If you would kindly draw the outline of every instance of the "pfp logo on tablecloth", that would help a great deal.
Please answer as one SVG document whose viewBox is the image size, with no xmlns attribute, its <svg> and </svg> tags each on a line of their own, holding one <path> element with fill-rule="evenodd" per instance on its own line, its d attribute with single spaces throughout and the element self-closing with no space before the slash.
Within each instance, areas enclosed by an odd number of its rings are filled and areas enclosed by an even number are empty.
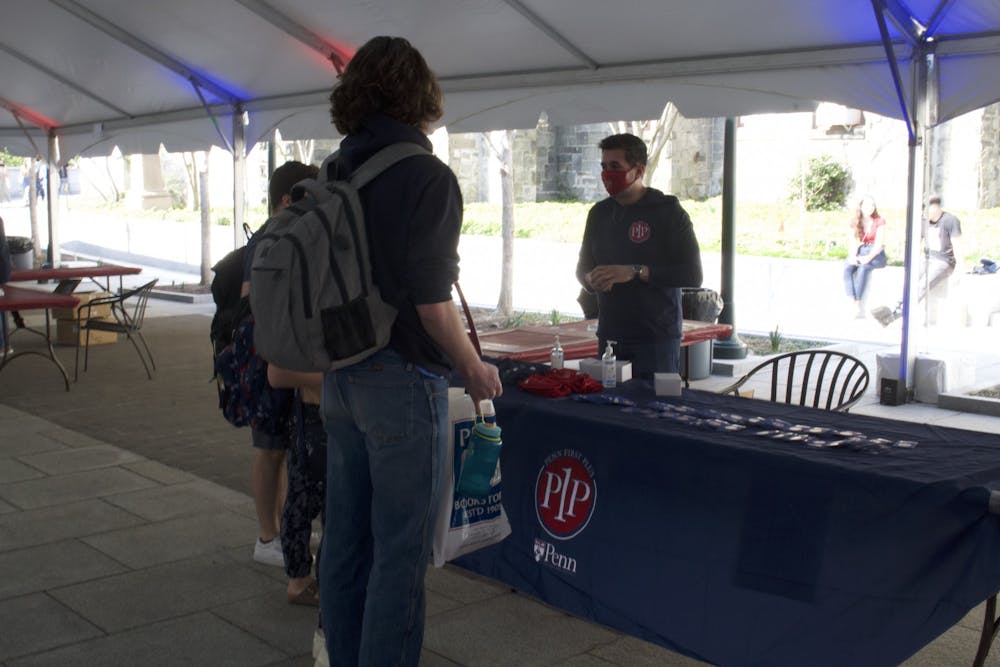
<svg viewBox="0 0 1000 667">
<path fill-rule="evenodd" d="M 588 460 L 577 450 L 558 450 L 547 457 L 536 481 L 536 513 L 540 524 L 548 535 L 558 540 L 567 540 L 576 536 L 587 526 L 594 510 L 596 498 L 596 486 L 593 468 Z"/>
</svg>

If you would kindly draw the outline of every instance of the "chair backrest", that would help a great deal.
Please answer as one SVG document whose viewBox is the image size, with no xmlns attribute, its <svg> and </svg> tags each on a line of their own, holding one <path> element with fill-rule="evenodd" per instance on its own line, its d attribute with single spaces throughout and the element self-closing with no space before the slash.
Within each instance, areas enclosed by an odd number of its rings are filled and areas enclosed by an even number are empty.
<svg viewBox="0 0 1000 667">
<path fill-rule="evenodd" d="M 739 396 L 739 389 L 752 379 L 762 381 L 770 374 L 770 400 L 837 411 L 847 411 L 862 397 L 869 384 L 869 372 L 862 362 L 853 356 L 841 352 L 829 350 L 805 350 L 782 354 L 768 359 L 752 369 L 734 384 L 724 389 L 722 393 L 730 393 Z"/>
<path fill-rule="evenodd" d="M 134 330 L 138 330 L 142 327 L 149 297 L 153 287 L 157 284 L 158 278 L 136 288 L 123 292 L 120 296 L 118 302 L 122 314 L 125 320 L 120 323 Z M 130 314 L 125 306 L 125 301 L 135 298 Z"/>
</svg>

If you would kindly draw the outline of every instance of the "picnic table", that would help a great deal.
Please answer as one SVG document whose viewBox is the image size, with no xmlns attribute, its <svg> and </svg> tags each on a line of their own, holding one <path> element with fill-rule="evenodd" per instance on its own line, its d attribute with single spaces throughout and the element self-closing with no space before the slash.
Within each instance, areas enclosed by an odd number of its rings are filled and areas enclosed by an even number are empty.
<svg viewBox="0 0 1000 667">
<path fill-rule="evenodd" d="M 69 381 L 67 371 L 55 354 L 51 341 L 50 309 L 55 308 L 74 308 L 80 300 L 75 296 L 54 292 L 47 292 L 5 284 L 0 286 L 0 313 L 10 312 L 14 315 L 15 331 L 9 331 L 5 317 L 0 317 L 0 325 L 3 331 L 4 348 L 0 357 L 0 373 L 13 359 L 32 354 L 47 358 L 58 367 L 63 376 L 66 390 L 69 391 Z M 19 331 L 25 331 L 43 338 L 46 342 L 47 354 L 34 349 L 28 349 L 11 352 L 10 347 L 12 334 Z M 19 313 L 32 310 L 43 310 L 45 315 L 45 332 L 27 326 Z"/>
</svg>

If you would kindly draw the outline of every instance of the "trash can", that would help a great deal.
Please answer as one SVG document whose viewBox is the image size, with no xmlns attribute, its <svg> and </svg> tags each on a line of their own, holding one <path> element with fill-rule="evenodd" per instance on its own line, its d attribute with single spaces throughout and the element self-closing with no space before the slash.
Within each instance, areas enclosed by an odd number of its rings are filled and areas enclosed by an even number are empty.
<svg viewBox="0 0 1000 667">
<path fill-rule="evenodd" d="M 682 288 L 681 301 L 683 318 L 687 320 L 695 320 L 705 322 L 716 322 L 723 307 L 723 302 L 720 295 L 715 290 L 704 288 Z M 680 367 L 682 375 L 686 375 L 689 380 L 700 380 L 710 376 L 712 368 L 712 341 L 703 341 L 689 346 L 686 353 L 682 350 Z M 686 361 L 690 361 L 690 368 L 687 367 Z"/>
<path fill-rule="evenodd" d="M 27 237 L 13 236 L 8 236 L 7 240 L 12 262 L 13 270 L 30 270 L 34 268 L 33 252 L 34 248 L 31 238 Z"/>
</svg>

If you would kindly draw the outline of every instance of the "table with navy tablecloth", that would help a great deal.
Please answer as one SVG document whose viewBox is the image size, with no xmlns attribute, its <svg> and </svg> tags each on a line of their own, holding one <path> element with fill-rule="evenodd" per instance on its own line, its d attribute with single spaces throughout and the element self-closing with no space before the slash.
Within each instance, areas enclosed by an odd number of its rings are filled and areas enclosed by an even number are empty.
<svg viewBox="0 0 1000 667">
<path fill-rule="evenodd" d="M 615 392 L 645 407 L 655 400 L 702 416 L 723 414 L 745 423 L 742 429 L 683 422 L 659 412 L 529 395 L 510 385 L 495 405 L 505 444 L 501 458 L 503 502 L 514 532 L 503 542 L 457 560 L 457 565 L 503 582 L 566 611 L 703 660 L 722 665 L 896 665 L 960 620 L 968 611 L 1000 590 L 1000 517 L 993 513 L 1000 504 L 1000 436 L 770 403 L 689 390 L 680 398 L 656 399 L 649 384 L 633 380 Z M 879 446 L 817 446 L 759 435 L 767 418 L 803 428 L 858 434 Z"/>
</svg>

